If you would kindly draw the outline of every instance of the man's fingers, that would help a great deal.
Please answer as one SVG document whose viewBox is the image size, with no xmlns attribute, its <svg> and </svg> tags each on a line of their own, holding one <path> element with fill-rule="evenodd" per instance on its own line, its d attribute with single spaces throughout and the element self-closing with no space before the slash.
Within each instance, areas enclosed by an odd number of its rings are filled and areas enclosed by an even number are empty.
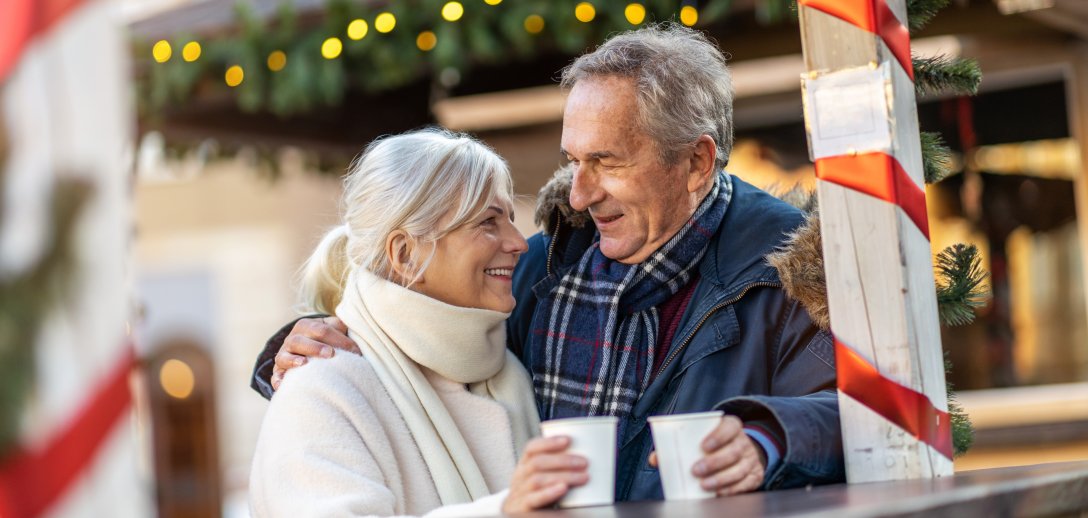
<svg viewBox="0 0 1088 518">
<path fill-rule="evenodd" d="M 706 488 L 711 491 L 715 491 L 719 495 L 733 495 L 757 490 L 762 483 L 762 475 L 754 472 L 748 472 L 738 481 L 734 483 L 718 487 L 717 489 L 711 488 Z"/>
<path fill-rule="evenodd" d="M 283 379 L 284 374 L 283 370 L 278 368 L 274 368 L 270 381 L 273 390 L 278 391 Z"/>
<path fill-rule="evenodd" d="M 744 462 L 732 465 L 725 469 L 716 472 L 706 478 L 702 479 L 701 484 L 703 488 L 712 491 L 722 490 L 730 487 L 740 482 L 751 474 L 754 468 L 750 463 Z"/>
<path fill-rule="evenodd" d="M 649 456 L 648 460 L 648 464 L 653 467 L 658 467 L 658 461 L 656 453 L 656 451 L 652 451 Z"/>
<path fill-rule="evenodd" d="M 343 350 L 360 354 L 357 344 L 347 336 L 347 327 L 336 317 L 325 317 L 310 329 L 308 336 L 318 342 Z"/>
<path fill-rule="evenodd" d="M 720 424 L 705 437 L 701 444 L 703 451 L 709 453 L 715 451 L 734 439 L 737 435 L 743 433 L 743 425 L 740 419 L 734 416 L 724 416 Z"/>
<path fill-rule="evenodd" d="M 297 355 L 282 350 L 275 356 L 275 363 L 274 367 L 286 371 L 292 368 L 300 366 L 305 364 L 307 360 L 306 357 Z"/>
<path fill-rule="evenodd" d="M 740 440 L 733 440 L 715 451 L 705 456 L 695 464 L 692 471 L 694 475 L 704 477 L 728 468 L 740 462 L 744 453 L 744 447 L 749 446 Z M 747 436 L 738 438 L 747 441 Z"/>
<path fill-rule="evenodd" d="M 329 347 L 352 352 L 359 353 L 358 347 L 347 335 L 347 329 L 337 317 L 325 317 L 323 318 L 313 318 L 301 319 L 296 323 L 285 341 L 285 345 L 300 338 L 305 338 Z"/>
<path fill-rule="evenodd" d="M 347 334 L 348 330 L 347 326 L 336 316 L 322 317 L 322 321 L 337 330 L 341 333 L 345 335 Z"/>
<path fill-rule="evenodd" d="M 319 357 L 328 358 L 333 356 L 334 352 L 333 348 L 318 341 L 301 335 L 290 335 L 285 341 L 281 350 L 280 354 L 288 353 L 294 355 L 309 357 Z"/>
</svg>

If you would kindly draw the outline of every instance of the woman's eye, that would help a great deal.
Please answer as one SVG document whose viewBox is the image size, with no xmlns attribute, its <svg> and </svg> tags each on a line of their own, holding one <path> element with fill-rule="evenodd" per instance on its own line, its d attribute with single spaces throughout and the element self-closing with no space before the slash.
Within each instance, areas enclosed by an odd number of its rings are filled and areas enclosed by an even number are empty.
<svg viewBox="0 0 1088 518">
<path fill-rule="evenodd" d="M 489 217 L 482 222 L 481 225 L 488 226 L 492 226 L 497 224 L 496 218 L 494 217 Z"/>
</svg>

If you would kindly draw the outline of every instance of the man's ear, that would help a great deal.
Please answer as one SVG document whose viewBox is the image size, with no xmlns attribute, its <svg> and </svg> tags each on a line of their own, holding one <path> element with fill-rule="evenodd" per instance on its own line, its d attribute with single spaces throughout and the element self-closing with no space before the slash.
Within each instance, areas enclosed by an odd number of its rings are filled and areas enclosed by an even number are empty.
<svg viewBox="0 0 1088 518">
<path fill-rule="evenodd" d="M 392 232 L 387 238 L 385 246 L 385 252 L 391 268 L 393 277 L 391 280 L 401 285 L 406 286 L 416 278 L 416 267 L 413 258 L 418 242 L 403 230 L 398 229 Z M 416 281 L 421 283 L 422 279 Z"/>
<path fill-rule="evenodd" d="M 713 180 L 716 173 L 715 167 L 717 146 L 712 137 L 704 134 L 695 141 L 689 165 L 687 188 L 690 193 L 703 192 Z"/>
</svg>

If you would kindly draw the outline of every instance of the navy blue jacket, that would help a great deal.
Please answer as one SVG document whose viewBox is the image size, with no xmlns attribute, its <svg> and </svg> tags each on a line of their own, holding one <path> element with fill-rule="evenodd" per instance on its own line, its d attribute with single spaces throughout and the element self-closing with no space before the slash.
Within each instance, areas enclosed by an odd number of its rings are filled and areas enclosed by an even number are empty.
<svg viewBox="0 0 1088 518">
<path fill-rule="evenodd" d="M 747 422 L 754 421 L 786 442 L 784 455 L 775 471 L 766 475 L 764 487 L 772 489 L 845 481 L 845 476 L 835 379 L 833 343 L 829 334 L 818 330 L 799 303 L 786 297 L 776 270 L 764 260 L 804 218 L 800 211 L 733 176 L 734 188 L 731 202 L 699 268 L 700 279 L 663 364 L 650 386 L 636 403 L 626 437 L 619 438 L 616 500 L 662 499 L 659 473 L 646 462 L 653 446 L 646 416 L 723 409 Z M 525 348 L 530 329 L 546 327 L 546 320 L 533 326 L 533 317 L 546 319 L 548 315 L 534 315 L 538 301 L 578 259 L 596 237 L 592 222 L 579 229 L 568 226 L 556 210 L 549 224 L 550 235 L 535 234 L 514 272 L 513 289 L 518 304 L 508 321 L 508 344 L 527 366 L 538 351 Z"/>
</svg>

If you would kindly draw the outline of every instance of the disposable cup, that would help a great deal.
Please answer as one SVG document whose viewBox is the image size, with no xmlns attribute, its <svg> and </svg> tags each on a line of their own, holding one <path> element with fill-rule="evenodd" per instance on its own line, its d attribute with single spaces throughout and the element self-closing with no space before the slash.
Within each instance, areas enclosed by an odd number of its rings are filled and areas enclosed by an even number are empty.
<svg viewBox="0 0 1088 518">
<path fill-rule="evenodd" d="M 564 508 L 614 504 L 614 485 L 618 418 L 613 416 L 597 416 L 593 417 L 569 418 L 546 421 L 541 424 L 542 435 L 546 437 L 559 436 L 567 436 L 572 440 L 566 452 L 585 457 L 588 462 L 589 481 L 585 485 L 571 489 L 560 501 L 558 505 Z"/>
<path fill-rule="evenodd" d="M 686 500 L 715 497 L 714 492 L 704 490 L 700 484 L 700 480 L 692 472 L 694 464 L 706 455 L 700 446 L 703 440 L 721 421 L 723 411 L 706 412 L 648 417 L 654 442 L 664 492 L 666 500 Z"/>
</svg>

